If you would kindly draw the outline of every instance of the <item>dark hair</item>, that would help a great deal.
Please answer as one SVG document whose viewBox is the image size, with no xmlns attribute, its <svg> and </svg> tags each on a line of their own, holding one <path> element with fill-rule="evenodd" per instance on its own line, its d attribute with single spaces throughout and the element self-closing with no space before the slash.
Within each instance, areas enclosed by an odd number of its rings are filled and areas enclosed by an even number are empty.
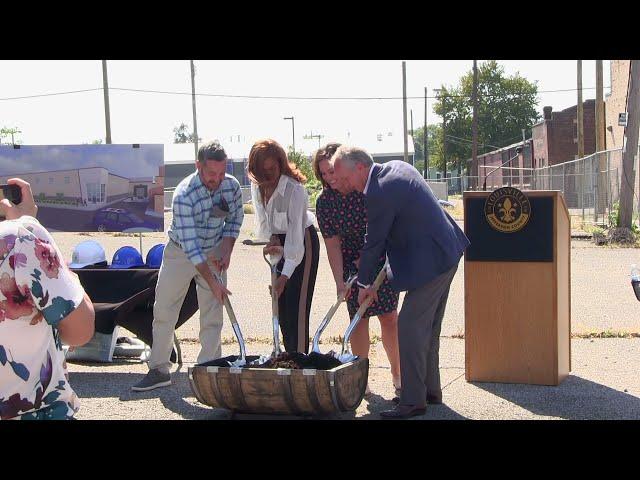
<svg viewBox="0 0 640 480">
<path fill-rule="evenodd" d="M 249 178 L 252 182 L 258 184 L 262 189 L 261 185 L 264 181 L 263 162 L 269 158 L 273 158 L 279 164 L 280 174 L 288 176 L 296 180 L 301 183 L 305 183 L 307 179 L 297 167 L 296 165 L 288 160 L 287 155 L 282 146 L 272 139 L 264 139 L 256 142 L 251 149 L 249 156 L 247 168 Z"/>
<path fill-rule="evenodd" d="M 204 163 L 208 160 L 221 161 L 228 159 L 225 150 L 217 140 L 215 140 L 201 145 L 198 151 L 197 159 L 199 163 Z"/>
<path fill-rule="evenodd" d="M 313 170 L 316 177 L 322 184 L 324 188 L 327 188 L 328 186 L 322 177 L 319 167 L 320 162 L 325 160 L 329 161 L 332 156 L 341 145 L 342 144 L 336 143 L 329 143 L 317 151 L 316 152 L 312 164 Z"/>
</svg>

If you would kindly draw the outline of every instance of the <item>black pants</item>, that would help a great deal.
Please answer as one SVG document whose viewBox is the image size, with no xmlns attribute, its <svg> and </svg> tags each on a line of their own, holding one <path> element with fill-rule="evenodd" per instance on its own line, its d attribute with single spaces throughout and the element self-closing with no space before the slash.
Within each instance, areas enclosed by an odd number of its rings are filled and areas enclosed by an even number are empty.
<svg viewBox="0 0 640 480">
<path fill-rule="evenodd" d="M 305 230 L 304 243 L 305 252 L 302 260 L 288 280 L 284 290 L 278 301 L 280 327 L 283 335 L 284 347 L 287 352 L 295 351 L 308 353 L 309 343 L 309 319 L 319 260 L 319 241 L 316 229 L 312 224 Z M 277 271 L 280 272 L 284 264 L 284 258 L 277 264 Z M 285 244 L 286 235 L 278 235 L 281 245 Z"/>
</svg>

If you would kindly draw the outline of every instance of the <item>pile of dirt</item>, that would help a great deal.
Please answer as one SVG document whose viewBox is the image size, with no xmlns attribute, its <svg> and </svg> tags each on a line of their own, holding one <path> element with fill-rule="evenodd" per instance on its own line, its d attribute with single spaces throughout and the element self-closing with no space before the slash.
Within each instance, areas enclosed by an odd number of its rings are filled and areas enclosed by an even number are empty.
<svg viewBox="0 0 640 480">
<path fill-rule="evenodd" d="M 272 358 L 260 365 L 251 366 L 254 368 L 277 368 L 300 369 L 309 369 L 328 370 L 341 365 L 341 362 L 331 355 L 312 352 L 308 355 L 300 352 L 284 352 L 274 358 Z"/>
<path fill-rule="evenodd" d="M 340 361 L 330 354 L 321 354 L 313 352 L 306 354 L 298 352 L 284 352 L 274 358 L 269 358 L 265 363 L 248 365 L 259 359 L 259 356 L 246 356 L 247 365 L 244 367 L 251 368 L 260 368 L 273 369 L 277 368 L 298 369 L 306 369 L 329 370 L 341 365 Z M 200 364 L 198 366 L 207 366 L 230 367 L 232 363 L 238 359 L 238 356 L 232 355 Z"/>
</svg>

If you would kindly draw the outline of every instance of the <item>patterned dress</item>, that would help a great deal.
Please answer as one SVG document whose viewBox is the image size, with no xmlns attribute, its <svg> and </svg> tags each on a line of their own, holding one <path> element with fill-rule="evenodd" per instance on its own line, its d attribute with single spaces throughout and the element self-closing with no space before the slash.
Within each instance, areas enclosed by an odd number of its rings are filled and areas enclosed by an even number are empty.
<svg viewBox="0 0 640 480">
<path fill-rule="evenodd" d="M 353 274 L 357 273 L 356 261 L 364 244 L 367 220 L 364 194 L 354 191 L 345 196 L 327 186 L 318 198 L 316 205 L 316 213 L 320 229 L 324 238 L 329 238 L 337 235 L 341 236 L 341 247 L 343 262 L 343 276 L 345 281 Z M 393 290 L 387 278 L 378 291 L 378 301 L 374 303 L 368 308 L 363 317 L 377 316 L 397 309 L 399 297 L 399 293 Z M 350 317 L 354 316 L 359 307 L 358 300 L 358 293 L 359 287 L 354 283 L 347 305 Z M 379 260 L 377 272 L 381 270 L 385 262 L 384 253 Z"/>
<path fill-rule="evenodd" d="M 66 364 L 57 325 L 80 304 L 84 296 L 84 291 L 78 280 L 61 261 L 61 255 L 49 233 L 32 217 L 24 216 L 17 220 L 5 220 L 0 223 L 0 419 L 69 419 L 79 408 L 78 398 L 69 385 Z"/>
</svg>

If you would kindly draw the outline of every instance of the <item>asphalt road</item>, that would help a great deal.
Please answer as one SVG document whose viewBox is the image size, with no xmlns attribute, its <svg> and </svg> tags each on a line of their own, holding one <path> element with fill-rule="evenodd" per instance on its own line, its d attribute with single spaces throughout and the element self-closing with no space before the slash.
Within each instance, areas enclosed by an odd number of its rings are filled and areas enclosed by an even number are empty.
<svg viewBox="0 0 640 480">
<path fill-rule="evenodd" d="M 95 211 L 90 211 L 42 206 L 38 206 L 38 219 L 45 227 L 51 231 L 62 232 L 98 232 L 97 227 L 93 225 L 93 220 Z M 163 226 L 160 219 L 146 215 L 147 203 L 127 202 L 122 201 L 108 206 L 111 208 L 121 208 L 133 213 L 142 220 L 159 225 L 158 229 L 162 230 Z"/>
<path fill-rule="evenodd" d="M 571 260 L 571 298 L 572 332 L 579 333 L 613 331 L 640 332 L 640 306 L 633 293 L 629 279 L 629 268 L 632 263 L 640 263 L 640 250 L 631 248 L 596 247 L 591 241 L 572 241 Z M 228 278 L 228 286 L 232 294 L 230 300 L 242 329 L 245 338 L 268 339 L 271 334 L 271 306 L 268 291 L 269 271 L 261 253 L 262 246 L 243 245 L 241 240 L 250 238 L 253 227 L 253 215 L 247 215 L 232 257 Z M 312 335 L 335 300 L 335 286 L 323 243 L 321 240 L 321 254 L 311 312 L 310 330 Z M 54 233 L 55 238 L 66 260 L 70 260 L 74 246 L 81 241 L 91 238 L 104 245 L 109 262 L 117 249 L 126 244 L 141 248 L 138 234 L 106 233 L 88 233 L 84 234 Z M 452 284 L 442 329 L 442 336 L 452 336 L 464 333 L 464 263 L 462 260 Z M 348 324 L 346 306 L 342 305 L 325 331 L 325 338 L 342 336 Z M 178 330 L 178 337 L 194 339 L 198 337 L 199 322 L 197 314 Z M 143 257 L 154 244 L 166 241 L 166 233 L 145 233 L 142 237 Z M 370 326 L 372 335 L 381 335 L 377 319 L 371 319 Z M 229 323 L 225 320 L 223 336 L 230 339 L 234 335 Z M 170 225 L 170 214 L 165 215 L 165 226 Z"/>
</svg>

